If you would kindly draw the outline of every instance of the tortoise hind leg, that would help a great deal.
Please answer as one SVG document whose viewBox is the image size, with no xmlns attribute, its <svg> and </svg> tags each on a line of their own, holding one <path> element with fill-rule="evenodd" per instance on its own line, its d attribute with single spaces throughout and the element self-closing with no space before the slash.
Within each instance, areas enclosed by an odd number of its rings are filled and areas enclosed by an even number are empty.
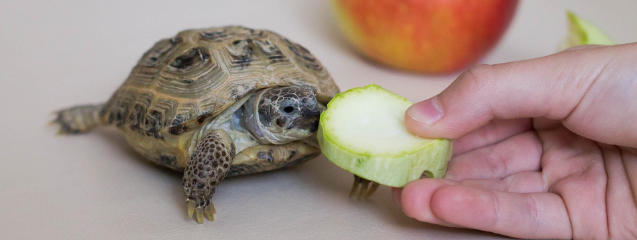
<svg viewBox="0 0 637 240">
<path fill-rule="evenodd" d="M 194 212 L 198 223 L 202 223 L 204 213 L 210 221 L 214 220 L 213 214 L 216 212 L 211 200 L 212 196 L 220 182 L 225 178 L 232 163 L 235 153 L 235 146 L 232 139 L 229 134 L 222 130 L 213 130 L 205 135 L 198 143 L 190 158 L 184 171 L 183 182 L 184 189 L 187 197 L 188 214 L 191 218 Z"/>
<path fill-rule="evenodd" d="M 105 124 L 101 117 L 100 113 L 104 105 L 101 104 L 97 105 L 86 105 L 76 106 L 58 111 L 56 114 L 56 118 L 50 124 L 59 124 L 60 127 L 59 134 L 73 134 L 84 133 L 89 131 L 94 128 Z"/>
</svg>

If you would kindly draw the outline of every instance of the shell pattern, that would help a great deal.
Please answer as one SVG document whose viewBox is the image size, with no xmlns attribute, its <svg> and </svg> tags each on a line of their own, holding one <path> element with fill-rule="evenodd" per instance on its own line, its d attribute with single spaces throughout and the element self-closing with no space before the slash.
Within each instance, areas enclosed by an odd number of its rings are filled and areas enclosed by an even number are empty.
<svg viewBox="0 0 637 240">
<path fill-rule="evenodd" d="M 192 130 L 198 129 L 203 123 L 215 117 L 239 99 L 248 94 L 259 89 L 278 86 L 303 85 L 314 87 L 317 96 L 332 98 L 339 90 L 330 75 L 309 51 L 301 46 L 273 32 L 234 26 L 183 31 L 173 38 L 161 40 L 145 53 L 134 68 L 128 78 L 101 110 L 100 115 L 105 121 L 122 129 L 133 147 L 147 157 L 173 168 L 182 157 L 175 150 L 161 149 L 181 144 Z M 158 153 L 171 151 L 175 154 L 162 155 Z M 153 141 L 166 142 L 159 145 Z"/>
</svg>

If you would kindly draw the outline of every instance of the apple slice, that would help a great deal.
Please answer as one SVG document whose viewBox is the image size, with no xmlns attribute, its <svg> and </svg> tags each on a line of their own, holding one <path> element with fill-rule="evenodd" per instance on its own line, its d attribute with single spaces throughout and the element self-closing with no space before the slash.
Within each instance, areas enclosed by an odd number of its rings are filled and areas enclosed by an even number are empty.
<svg viewBox="0 0 637 240">
<path fill-rule="evenodd" d="M 569 31 L 566 37 L 562 43 L 559 47 L 559 50 L 563 50 L 573 46 L 584 45 L 614 45 L 614 43 L 608 35 L 607 35 L 594 25 L 571 12 L 567 12 L 568 22 L 568 27 Z"/>
<path fill-rule="evenodd" d="M 453 141 L 442 139 L 430 139 L 420 138 L 408 132 L 404 123 L 404 112 L 413 104 L 406 99 L 388 91 L 376 85 L 369 85 L 365 87 L 351 89 L 337 95 L 327 104 L 327 110 L 321 114 L 318 136 L 320 147 L 325 157 L 338 166 L 362 178 L 392 187 L 402 187 L 409 182 L 418 179 L 424 174 L 430 177 L 439 178 L 443 176 L 452 153 Z"/>
</svg>

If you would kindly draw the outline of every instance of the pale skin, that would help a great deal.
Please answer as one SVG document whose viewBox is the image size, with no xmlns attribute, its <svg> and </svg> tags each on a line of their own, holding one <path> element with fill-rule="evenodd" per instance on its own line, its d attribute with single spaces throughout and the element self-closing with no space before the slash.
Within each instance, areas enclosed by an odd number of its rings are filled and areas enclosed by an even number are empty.
<svg viewBox="0 0 637 240">
<path fill-rule="evenodd" d="M 443 179 L 421 179 L 410 183 L 401 189 L 392 189 L 394 198 L 406 215 L 420 221 L 447 226 L 481 230 L 518 238 L 635 239 L 637 235 L 637 43 L 613 46 L 589 46 L 573 48 L 547 57 L 503 64 L 478 66 L 467 71 L 439 95 L 413 105 L 405 114 L 405 123 L 410 132 L 422 137 L 457 139 L 452 160 Z"/>
</svg>

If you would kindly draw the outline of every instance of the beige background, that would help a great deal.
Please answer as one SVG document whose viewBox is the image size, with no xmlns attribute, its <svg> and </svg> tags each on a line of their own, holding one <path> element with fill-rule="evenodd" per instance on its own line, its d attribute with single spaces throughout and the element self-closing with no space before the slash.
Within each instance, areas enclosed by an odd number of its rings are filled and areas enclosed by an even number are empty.
<svg viewBox="0 0 637 240">
<path fill-rule="evenodd" d="M 368 202 L 351 201 L 346 197 L 353 177 L 321 157 L 292 169 L 225 180 L 213 198 L 218 210 L 216 222 L 200 225 L 187 217 L 180 175 L 148 164 L 125 144 L 122 137 L 114 129 L 106 129 L 75 137 L 54 137 L 56 129 L 44 127 L 54 110 L 76 104 L 104 102 L 125 78 L 135 62 L 155 41 L 172 35 L 182 29 L 234 24 L 274 30 L 307 47 L 320 59 L 343 89 L 376 83 L 415 101 L 425 99 L 443 90 L 458 75 L 428 76 L 396 72 L 364 61 L 348 47 L 336 28 L 326 0 L 228 1 L 112 1 L 80 0 L 72 1 L 0 0 L 0 239 L 14 239 L 43 237 L 55 239 L 89 238 L 128 239 L 165 238 L 262 239 L 272 237 L 292 239 L 442 239 L 492 239 L 500 236 L 473 231 L 444 228 L 417 222 L 406 217 L 392 201 L 389 189 L 383 186 Z M 619 43 L 637 41 L 637 1 L 543 1 L 523 1 L 509 31 L 501 43 L 483 62 L 497 63 L 538 57 L 553 53 L 566 31 L 565 10 L 571 9 L 601 26 Z"/>
</svg>

